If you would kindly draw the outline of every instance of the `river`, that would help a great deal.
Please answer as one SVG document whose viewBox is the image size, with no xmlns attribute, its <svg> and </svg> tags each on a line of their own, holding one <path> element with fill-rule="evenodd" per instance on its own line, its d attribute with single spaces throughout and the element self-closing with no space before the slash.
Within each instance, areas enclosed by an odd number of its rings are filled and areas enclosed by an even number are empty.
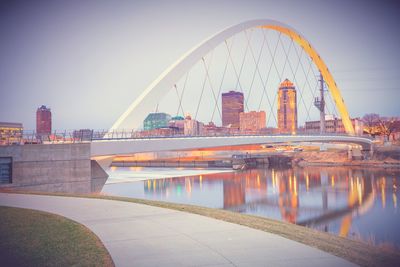
<svg viewBox="0 0 400 267">
<path fill-rule="evenodd" d="M 371 169 L 351 167 L 315 167 L 278 169 L 270 168 L 241 171 L 197 169 L 122 167 L 112 167 L 108 172 L 110 176 L 102 191 L 105 194 L 197 205 L 256 215 L 302 225 L 346 237 L 365 241 L 375 245 L 386 246 L 400 249 L 400 215 L 397 201 L 399 194 L 397 188 L 400 184 L 400 170 L 394 170 L 371 168 Z"/>
</svg>

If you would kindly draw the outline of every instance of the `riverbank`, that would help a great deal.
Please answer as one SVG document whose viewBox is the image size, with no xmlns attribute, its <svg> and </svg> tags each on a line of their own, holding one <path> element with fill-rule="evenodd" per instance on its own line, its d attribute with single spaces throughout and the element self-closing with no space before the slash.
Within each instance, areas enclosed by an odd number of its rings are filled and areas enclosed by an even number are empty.
<svg viewBox="0 0 400 267">
<path fill-rule="evenodd" d="M 310 166 L 361 166 L 370 167 L 393 168 L 400 168 L 400 146 L 377 146 L 372 157 L 364 153 L 365 159 L 359 159 L 349 158 L 348 150 L 338 149 L 329 149 L 325 151 L 321 151 L 314 149 L 309 149 L 302 151 L 295 151 L 291 150 L 278 152 L 258 153 L 256 152 L 248 154 L 248 157 L 254 159 L 257 166 L 288 166 L 290 165 L 303 167 Z M 120 158 L 112 163 L 112 167 L 146 167 L 169 168 L 232 168 L 232 161 L 231 157 L 219 158 L 206 158 L 180 157 L 182 158 L 161 159 L 135 160 Z"/>
<path fill-rule="evenodd" d="M 292 240 L 308 245 L 337 256 L 348 260 L 361 266 L 396 266 L 400 261 L 400 252 L 384 247 L 375 246 L 366 243 L 337 236 L 300 226 L 261 217 L 237 213 L 224 210 L 208 208 L 190 205 L 178 204 L 164 202 L 130 198 L 99 195 L 81 195 L 59 194 L 49 194 L 52 195 L 58 195 L 74 197 L 96 198 L 123 201 L 136 203 L 159 207 L 192 213 L 217 219 L 241 225 L 279 235 Z"/>
<path fill-rule="evenodd" d="M 300 167 L 313 166 L 357 166 L 368 167 L 391 168 L 400 168 L 400 151 L 396 148 L 391 148 L 378 148 L 374 155 L 371 159 L 359 160 L 355 160 L 349 159 L 346 151 L 335 150 L 331 151 L 309 151 L 297 153 L 293 155 L 292 164 Z"/>
</svg>

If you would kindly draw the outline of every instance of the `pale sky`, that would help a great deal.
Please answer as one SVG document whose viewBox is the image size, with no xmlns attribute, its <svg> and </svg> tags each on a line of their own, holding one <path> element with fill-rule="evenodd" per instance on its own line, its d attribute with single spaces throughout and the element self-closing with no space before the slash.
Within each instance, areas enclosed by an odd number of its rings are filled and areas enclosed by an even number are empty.
<svg viewBox="0 0 400 267">
<path fill-rule="evenodd" d="M 352 117 L 362 116 L 366 113 L 377 113 L 389 116 L 400 115 L 399 101 L 400 97 L 400 16 L 400 9 L 394 1 L 293 1 L 203 1 L 0 1 L 0 121 L 24 123 L 24 129 L 35 129 L 35 110 L 41 105 L 50 106 L 53 114 L 53 129 L 74 129 L 81 128 L 108 129 L 139 94 L 168 67 L 183 54 L 204 39 L 225 28 L 246 20 L 263 18 L 277 20 L 296 28 L 313 44 L 332 72 Z"/>
</svg>

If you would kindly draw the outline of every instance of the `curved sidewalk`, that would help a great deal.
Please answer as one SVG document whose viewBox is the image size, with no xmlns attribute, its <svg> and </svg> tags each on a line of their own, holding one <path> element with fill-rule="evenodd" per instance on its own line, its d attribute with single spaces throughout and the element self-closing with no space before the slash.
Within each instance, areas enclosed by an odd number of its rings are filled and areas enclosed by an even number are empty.
<svg viewBox="0 0 400 267">
<path fill-rule="evenodd" d="M 118 201 L 54 196 L 16 194 L 0 193 L 0 205 L 33 209 L 54 213 L 67 217 L 84 225 L 94 232 L 101 240 L 110 253 L 116 266 L 282 266 L 357 266 L 348 261 L 302 244 L 276 235 L 242 226 L 198 215 L 139 204 Z"/>
</svg>

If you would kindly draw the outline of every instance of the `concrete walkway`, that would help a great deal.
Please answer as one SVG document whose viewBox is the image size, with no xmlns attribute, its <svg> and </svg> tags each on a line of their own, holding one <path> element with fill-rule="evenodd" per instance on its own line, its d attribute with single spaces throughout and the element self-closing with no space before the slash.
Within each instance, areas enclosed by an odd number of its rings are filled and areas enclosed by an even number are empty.
<svg viewBox="0 0 400 267">
<path fill-rule="evenodd" d="M 0 205 L 40 210 L 65 216 L 86 226 L 94 232 L 102 241 L 110 253 L 116 266 L 278 266 L 356 266 L 348 261 L 302 244 L 276 235 L 234 224 L 197 215 L 139 204 L 118 201 L 52 196 L 30 195 L 0 193 Z"/>
</svg>

